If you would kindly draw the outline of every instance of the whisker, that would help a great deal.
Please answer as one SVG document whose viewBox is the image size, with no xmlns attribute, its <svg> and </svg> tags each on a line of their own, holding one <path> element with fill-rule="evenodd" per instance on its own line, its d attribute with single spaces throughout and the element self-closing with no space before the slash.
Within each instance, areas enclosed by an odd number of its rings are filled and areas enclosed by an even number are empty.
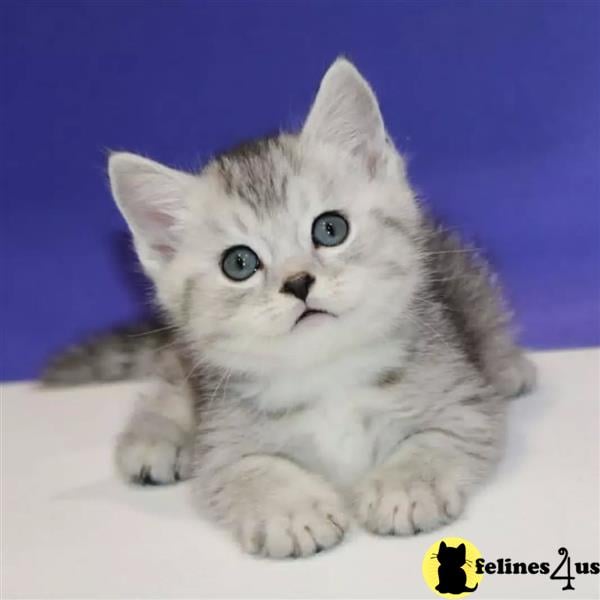
<svg viewBox="0 0 600 600">
<path fill-rule="evenodd" d="M 163 331 L 176 330 L 176 326 L 172 325 L 146 331 L 135 333 L 128 334 L 128 337 L 134 338 L 146 336 L 154 334 Z"/>
<path fill-rule="evenodd" d="M 225 380 L 231 375 L 232 371 L 232 369 L 227 369 L 224 374 L 222 378 L 219 381 L 207 403 L 207 407 L 211 405 L 215 399 L 218 392 Z"/>
<path fill-rule="evenodd" d="M 434 278 L 428 278 L 427 281 L 430 282 L 443 282 L 461 280 L 467 279 L 471 278 L 471 275 L 458 275 L 456 276 L 445 277 L 433 279 Z"/>
<path fill-rule="evenodd" d="M 467 249 L 462 248 L 464 249 L 448 250 L 439 251 L 425 252 L 421 253 L 421 256 L 431 256 L 449 254 L 461 254 L 476 253 L 479 251 L 475 248 Z"/>
<path fill-rule="evenodd" d="M 430 300 L 426 297 L 419 297 L 419 303 L 423 305 L 428 305 L 436 307 L 446 312 L 450 312 L 459 313 L 459 311 L 448 306 L 444 306 L 438 302 Z"/>
<path fill-rule="evenodd" d="M 178 340 L 175 339 L 160 345 L 155 348 L 155 352 L 160 352 L 172 347 L 176 346 L 178 344 Z"/>
<path fill-rule="evenodd" d="M 421 319 L 411 317 L 409 314 L 404 315 L 410 320 L 419 325 L 423 325 L 433 333 L 446 347 L 450 352 L 454 352 L 455 349 L 447 342 L 444 336 L 428 323 Z"/>
<path fill-rule="evenodd" d="M 193 375 L 202 364 L 203 360 L 201 359 L 193 365 L 190 371 L 187 375 L 184 376 L 183 383 L 186 384 Z"/>
<path fill-rule="evenodd" d="M 221 400 L 225 400 L 227 393 L 227 387 L 233 373 L 233 369 L 229 369 L 228 373 L 227 373 L 225 381 L 223 387 L 223 394 L 222 392 Z"/>
</svg>

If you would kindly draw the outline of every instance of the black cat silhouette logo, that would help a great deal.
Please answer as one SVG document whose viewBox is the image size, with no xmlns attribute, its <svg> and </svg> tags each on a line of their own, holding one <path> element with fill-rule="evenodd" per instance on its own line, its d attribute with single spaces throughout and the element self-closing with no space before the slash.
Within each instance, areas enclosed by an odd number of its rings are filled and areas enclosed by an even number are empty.
<svg viewBox="0 0 600 600">
<path fill-rule="evenodd" d="M 466 547 L 464 543 L 455 548 L 446 545 L 445 541 L 441 541 L 438 550 L 437 559 L 439 563 L 438 574 L 439 582 L 435 589 L 441 594 L 451 594 L 456 595 L 475 591 L 478 586 L 477 582 L 473 588 L 466 587 L 467 575 L 462 566 L 467 564 L 466 553 Z M 470 567 L 473 563 L 469 561 Z"/>
<path fill-rule="evenodd" d="M 438 541 L 429 548 L 423 560 L 423 576 L 428 587 L 439 596 L 450 598 L 458 598 L 466 596 L 477 589 L 483 575 L 476 572 L 475 561 L 482 556 L 478 549 L 470 542 L 461 538 L 449 537 Z"/>
</svg>

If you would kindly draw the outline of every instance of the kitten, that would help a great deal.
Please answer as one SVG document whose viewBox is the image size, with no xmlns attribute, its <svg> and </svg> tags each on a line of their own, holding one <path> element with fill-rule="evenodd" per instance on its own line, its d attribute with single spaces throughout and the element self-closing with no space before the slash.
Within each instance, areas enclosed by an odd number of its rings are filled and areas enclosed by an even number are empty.
<svg viewBox="0 0 600 600">
<path fill-rule="evenodd" d="M 83 380 L 94 374 L 101 379 L 152 372 L 156 380 L 152 392 L 143 398 L 118 441 L 115 460 L 123 476 L 135 482 L 159 484 L 192 478 L 196 504 L 234 534 L 247 552 L 273 557 L 307 556 L 341 542 L 353 515 L 366 529 L 379 534 L 409 535 L 434 529 L 459 517 L 474 486 L 489 474 L 503 452 L 506 399 L 532 388 L 535 370 L 512 341 L 505 306 L 486 264 L 455 235 L 434 224 L 417 201 L 407 179 L 404 161 L 387 135 L 375 95 L 352 63 L 338 58 L 327 72 L 301 132 L 258 140 L 216 157 L 198 173 L 184 173 L 129 153 L 115 153 L 109 159 L 112 193 L 132 232 L 139 259 L 155 285 L 157 300 L 171 329 L 126 340 L 112 336 L 60 358 L 46 373 L 47 381 Z M 142 366 L 132 358 L 136 339 L 142 349 Z"/>
</svg>

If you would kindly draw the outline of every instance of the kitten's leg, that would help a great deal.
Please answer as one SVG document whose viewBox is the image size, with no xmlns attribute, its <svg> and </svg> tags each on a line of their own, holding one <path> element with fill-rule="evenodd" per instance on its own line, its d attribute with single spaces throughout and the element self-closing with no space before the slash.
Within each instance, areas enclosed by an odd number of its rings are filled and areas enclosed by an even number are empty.
<svg viewBox="0 0 600 600">
<path fill-rule="evenodd" d="M 220 521 L 233 531 L 244 550 L 250 553 L 275 558 L 308 556 L 337 544 L 342 540 L 348 523 L 342 501 L 333 487 L 322 478 L 281 457 L 257 454 L 244 457 L 230 465 L 213 470 L 208 476 L 205 472 L 198 477 L 197 491 L 203 504 Z"/>
<path fill-rule="evenodd" d="M 354 490 L 355 509 L 359 522 L 372 532 L 380 534 L 410 535 L 423 531 L 430 531 L 454 520 L 462 513 L 467 496 L 474 486 L 488 474 L 498 460 L 502 448 L 503 416 L 466 411 L 467 407 L 463 406 L 452 414 L 444 415 L 445 420 L 404 440 L 395 452 L 382 464 L 374 469 Z"/>
<path fill-rule="evenodd" d="M 116 463 L 120 472 L 127 480 L 142 484 L 168 484 L 191 476 L 191 447 L 193 426 L 194 422 L 191 397 L 185 384 L 161 380 L 154 384 L 150 392 L 141 398 L 125 429 L 118 438 L 116 449 Z"/>
</svg>

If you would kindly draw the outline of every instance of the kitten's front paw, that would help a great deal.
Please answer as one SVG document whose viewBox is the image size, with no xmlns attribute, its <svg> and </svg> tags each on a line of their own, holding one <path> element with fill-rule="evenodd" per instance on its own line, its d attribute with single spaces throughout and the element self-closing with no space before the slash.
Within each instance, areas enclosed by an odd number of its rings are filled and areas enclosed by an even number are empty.
<svg viewBox="0 0 600 600">
<path fill-rule="evenodd" d="M 384 535 L 413 535 L 420 532 L 433 530 L 454 520 L 463 511 L 464 501 L 458 487 L 447 481 L 431 479 L 426 481 L 416 473 L 412 475 L 406 470 L 388 468 L 375 474 L 359 485 L 355 492 L 355 503 L 357 518 L 364 527 L 374 533 Z"/>
<path fill-rule="evenodd" d="M 164 436 L 159 432 L 142 429 L 125 431 L 120 437 L 117 444 L 115 455 L 117 467 L 126 480 L 143 485 L 157 485 L 173 483 L 191 477 L 191 448 L 184 435 L 168 435 L 165 429 Z"/>
<path fill-rule="evenodd" d="M 314 554 L 338 544 L 343 538 L 348 525 L 348 520 L 341 503 L 328 488 L 320 494 L 300 495 L 292 499 L 287 492 L 284 498 L 270 497 L 266 496 L 263 504 L 236 520 L 237 536 L 244 550 L 250 553 L 273 558 L 302 557 Z"/>
</svg>

